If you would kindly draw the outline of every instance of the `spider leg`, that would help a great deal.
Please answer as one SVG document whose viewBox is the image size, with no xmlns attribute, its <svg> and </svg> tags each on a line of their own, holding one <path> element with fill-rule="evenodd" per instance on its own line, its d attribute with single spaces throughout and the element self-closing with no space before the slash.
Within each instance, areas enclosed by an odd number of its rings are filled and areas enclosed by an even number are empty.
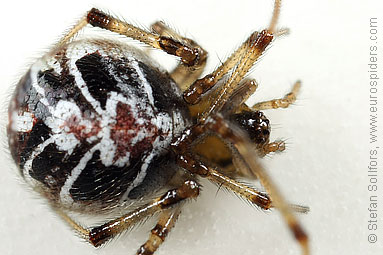
<svg viewBox="0 0 383 255">
<path fill-rule="evenodd" d="M 272 109 L 283 108 L 287 108 L 296 101 L 297 96 L 300 91 L 301 87 L 301 81 L 296 81 L 293 86 L 290 92 L 286 94 L 283 98 L 278 99 L 274 99 L 262 102 L 257 103 L 249 108 L 245 103 L 248 99 L 255 91 L 258 85 L 255 79 L 244 79 L 233 93 L 228 102 L 222 107 L 222 111 L 224 114 L 227 112 L 258 111 Z"/>
<path fill-rule="evenodd" d="M 260 33 L 253 33 L 248 39 L 246 43 L 247 48 L 245 53 L 241 55 L 239 60 L 228 78 L 222 85 L 214 96 L 213 101 L 205 111 L 201 115 L 199 119 L 203 122 L 207 119 L 209 115 L 219 112 L 234 92 L 243 79 L 250 69 L 262 54 L 266 48 L 271 42 L 273 38 L 273 34 L 269 30 L 264 30 Z"/>
<path fill-rule="evenodd" d="M 181 58 L 183 64 L 197 68 L 206 60 L 206 54 L 202 48 L 197 48 L 191 47 L 182 42 L 180 42 L 168 37 L 162 36 L 149 32 L 117 19 L 94 8 L 87 13 L 87 20 L 90 25 L 108 30 L 132 38 L 155 48 L 160 49 L 171 55 L 174 55 Z"/>
<path fill-rule="evenodd" d="M 78 224 L 69 216 L 64 212 L 55 208 L 58 212 L 60 216 L 86 240 L 96 247 L 98 247 L 119 234 L 131 228 L 136 224 L 158 212 L 165 212 L 160 215 L 160 219 L 159 224 L 162 224 L 166 217 L 171 218 L 177 215 L 177 210 L 168 215 L 165 211 L 173 208 L 179 206 L 181 202 L 187 199 L 198 197 L 200 188 L 198 184 L 193 180 L 186 180 L 178 188 L 170 190 L 161 196 L 155 199 L 151 202 L 132 211 L 118 218 L 112 220 L 102 225 L 87 229 Z M 169 229 L 174 225 L 174 221 L 164 226 L 163 230 Z M 149 239 L 149 244 L 151 244 L 152 239 Z M 161 228 L 157 229 L 160 231 Z"/>
<path fill-rule="evenodd" d="M 154 253 L 165 240 L 169 232 L 174 226 L 181 212 L 179 204 L 173 209 L 164 210 L 160 213 L 158 222 L 154 228 L 152 229 L 148 240 L 141 246 L 137 252 L 137 255 L 150 255 Z"/>
<path fill-rule="evenodd" d="M 261 156 L 264 156 L 270 153 L 277 152 L 281 152 L 285 150 L 286 146 L 285 147 L 285 142 L 280 140 L 276 140 L 278 141 L 270 142 L 266 144 L 261 147 Z"/>
<path fill-rule="evenodd" d="M 196 44 L 191 43 L 191 40 L 187 40 L 179 41 L 170 37 L 158 35 L 158 34 L 143 30 L 130 24 L 120 20 L 97 9 L 93 8 L 60 40 L 57 46 L 60 46 L 67 43 L 82 29 L 88 24 L 94 27 L 98 27 L 104 29 L 132 38 L 148 45 L 154 48 L 160 49 L 171 55 L 174 55 L 180 58 L 182 64 L 194 69 L 202 69 L 206 63 L 207 54 L 201 47 Z"/>
<path fill-rule="evenodd" d="M 294 236 L 302 248 L 304 255 L 309 255 L 308 237 L 293 213 L 290 205 L 285 200 L 260 163 L 256 160 L 254 146 L 248 140 L 245 133 L 240 129 L 224 120 L 221 116 L 215 115 L 209 117 L 205 123 L 198 123 L 189 130 L 186 130 L 183 136 L 172 144 L 172 148 L 178 157 L 178 163 L 183 167 L 193 173 L 213 181 L 219 183 L 232 190 L 244 198 L 258 205 L 262 208 L 262 203 L 264 203 L 264 207 L 269 208 L 273 206 L 279 210 Z M 189 152 L 190 146 L 196 138 L 208 130 L 214 131 L 223 139 L 227 140 L 233 144 L 238 151 L 242 161 L 256 176 L 271 197 L 265 196 L 261 197 L 261 195 L 250 188 L 243 186 L 230 178 L 219 173 L 219 172 L 197 160 Z"/>
<path fill-rule="evenodd" d="M 249 108 L 252 110 L 265 110 L 269 109 L 286 108 L 290 105 L 296 101 L 297 95 L 298 94 L 301 87 L 301 82 L 297 81 L 293 86 L 292 90 L 282 98 L 278 99 L 269 100 L 269 101 L 260 102 Z"/>
<path fill-rule="evenodd" d="M 249 47 L 249 42 L 251 37 L 257 36 L 258 32 L 254 32 L 235 52 L 233 52 L 231 56 L 213 72 L 200 79 L 196 80 L 184 93 L 184 98 L 186 102 L 193 105 L 199 103 L 203 94 L 207 92 L 219 81 L 232 69 L 234 68 L 247 51 Z"/>
<path fill-rule="evenodd" d="M 188 47 L 197 49 L 205 55 L 201 57 L 201 60 L 198 66 L 189 67 L 182 64 L 177 65 L 175 69 L 171 71 L 170 76 L 177 84 L 183 91 L 188 87 L 200 76 L 204 69 L 206 65 L 207 55 L 206 51 L 201 48 L 196 42 L 190 39 L 183 37 L 178 33 L 169 27 L 165 23 L 158 21 L 151 25 L 151 29 L 157 34 L 161 36 L 171 38 L 176 41 L 183 43 L 184 45 L 188 45 Z"/>
<path fill-rule="evenodd" d="M 82 226 L 74 220 L 67 214 L 61 209 L 56 206 L 52 205 L 52 207 L 56 212 L 69 226 L 75 230 L 77 234 L 78 234 L 84 239 L 88 241 L 90 231 Z"/>
<path fill-rule="evenodd" d="M 308 255 L 309 253 L 308 237 L 292 212 L 291 208 L 270 178 L 263 167 L 261 165 L 254 157 L 253 148 L 246 138 L 246 135 L 239 129 L 229 123 L 219 116 L 215 116 L 208 119 L 207 128 L 213 130 L 223 138 L 232 142 L 238 150 L 244 161 L 248 166 L 248 167 L 254 171 L 261 183 L 268 193 L 270 195 L 273 205 L 279 210 L 294 236 L 302 248 L 303 254 Z"/>
<path fill-rule="evenodd" d="M 221 187 L 222 186 L 228 189 L 248 201 L 260 207 L 261 209 L 266 210 L 272 208 L 272 203 L 268 195 L 263 192 L 261 192 L 252 187 L 250 187 L 226 176 L 219 171 L 205 164 L 201 161 L 195 158 L 192 154 L 186 152 L 183 154 L 179 154 L 178 163 L 179 165 L 194 174 L 196 174 L 211 181 Z"/>
<path fill-rule="evenodd" d="M 281 0 L 275 0 L 273 14 L 269 27 L 259 33 L 254 31 L 250 36 L 226 61 L 213 72 L 194 82 L 184 93 L 185 100 L 190 104 L 197 104 L 200 100 L 202 95 L 208 91 L 220 80 L 231 71 L 231 74 L 229 78 L 222 86 L 221 92 L 216 95 L 216 101 L 226 101 L 222 99 L 227 99 L 246 74 L 263 53 L 274 37 L 274 33 L 277 35 L 281 34 L 275 28 L 280 12 Z M 209 113 L 218 111 L 222 105 L 218 102 L 216 102 L 211 105 L 210 109 L 207 109 L 206 114 L 201 118 L 205 119 Z"/>
<path fill-rule="evenodd" d="M 75 26 L 70 29 L 60 40 L 56 45 L 56 47 L 62 46 L 63 45 L 69 42 L 75 37 L 77 33 L 83 29 L 88 23 L 87 19 L 84 15 L 75 25 Z"/>
<path fill-rule="evenodd" d="M 96 227 L 90 230 L 89 237 L 90 242 L 95 246 L 99 246 L 104 243 L 111 238 L 126 230 L 136 223 L 156 213 L 169 208 L 186 199 L 191 198 L 196 198 L 199 194 L 199 188 L 198 184 L 194 181 L 185 181 L 180 187 L 176 189 L 170 190 L 160 197 L 156 199 L 152 202 L 129 213 L 121 217 L 106 223 L 101 226 Z"/>
<path fill-rule="evenodd" d="M 169 37 L 174 39 L 175 40 L 182 42 L 190 44 L 194 42 L 190 39 L 186 38 L 182 36 L 177 32 L 173 29 L 171 28 L 162 21 L 157 21 L 150 26 L 152 27 L 150 27 L 153 32 L 161 36 Z"/>
</svg>

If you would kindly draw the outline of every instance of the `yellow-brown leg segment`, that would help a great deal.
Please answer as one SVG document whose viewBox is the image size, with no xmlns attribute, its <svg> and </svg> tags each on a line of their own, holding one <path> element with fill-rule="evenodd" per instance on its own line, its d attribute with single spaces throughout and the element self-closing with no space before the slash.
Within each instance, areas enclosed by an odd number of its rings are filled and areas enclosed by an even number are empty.
<svg viewBox="0 0 383 255">
<path fill-rule="evenodd" d="M 130 228 L 135 224 L 154 214 L 163 210 L 168 209 L 182 201 L 189 198 L 196 198 L 199 194 L 199 185 L 194 181 L 185 181 L 180 187 L 176 189 L 170 190 L 160 197 L 156 199 L 151 203 L 137 209 L 119 218 L 110 221 L 98 227 L 91 229 L 89 235 L 89 241 L 96 247 L 101 245 L 110 239 L 122 232 Z"/>
<path fill-rule="evenodd" d="M 284 141 L 276 141 L 265 144 L 261 147 L 261 151 L 260 156 L 262 156 L 262 157 L 270 153 L 277 152 L 281 152 L 285 150 L 286 146 Z"/>
<path fill-rule="evenodd" d="M 206 54 L 202 48 L 198 47 L 192 47 L 184 43 L 165 36 L 161 36 L 157 34 L 149 32 L 117 19 L 94 8 L 87 13 L 87 20 L 89 24 L 95 27 L 99 27 L 137 40 L 155 48 L 160 49 L 172 55 L 180 57 L 182 63 L 187 66 L 197 68 L 206 62 Z"/>
<path fill-rule="evenodd" d="M 215 169 L 211 167 L 206 165 L 191 154 L 185 152 L 184 154 L 178 154 L 178 164 L 192 173 L 196 174 L 209 180 L 221 187 L 222 186 L 237 194 L 252 203 L 258 206 L 262 209 L 267 210 L 271 208 L 272 204 L 270 199 L 267 194 L 266 194 L 246 185 L 236 181 L 224 175 Z"/>
<path fill-rule="evenodd" d="M 152 31 L 161 36 L 171 38 L 176 41 L 180 42 L 185 45 L 189 45 L 187 47 L 199 49 L 202 54 L 201 59 L 199 64 L 192 67 L 181 64 L 177 65 L 177 66 L 170 74 L 171 77 L 177 84 L 183 92 L 193 82 L 200 76 L 203 71 L 206 64 L 207 56 L 207 52 L 201 48 L 196 42 L 190 39 L 183 37 L 162 22 L 155 22 L 151 27 Z"/>
<path fill-rule="evenodd" d="M 186 181 L 178 188 L 170 190 L 160 197 L 145 205 L 123 216 L 108 222 L 100 226 L 89 229 L 83 227 L 77 223 L 63 211 L 53 206 L 53 207 L 64 220 L 82 237 L 96 247 L 101 245 L 121 233 L 131 228 L 136 224 L 158 212 L 161 212 L 160 217 L 159 224 L 164 227 L 162 230 L 158 226 L 158 231 L 163 231 L 161 236 L 166 236 L 165 232 L 171 229 L 174 225 L 175 221 L 179 214 L 179 207 L 181 202 L 191 198 L 196 198 L 199 194 L 199 185 L 193 180 Z M 151 244 L 147 244 L 158 247 L 161 243 Z M 167 217 L 169 222 L 165 222 Z M 158 232 L 158 236 L 162 233 Z M 156 229 L 157 229 L 157 226 L 152 232 Z"/>
<path fill-rule="evenodd" d="M 174 226 L 179 215 L 181 211 L 178 205 L 176 208 L 162 211 L 159 217 L 159 220 L 155 227 L 152 229 L 148 240 L 141 246 L 137 252 L 137 255 L 152 255 L 159 247 L 165 240 L 169 232 Z"/>
<path fill-rule="evenodd" d="M 80 237 L 85 238 L 83 239 L 88 240 L 89 238 L 89 233 L 90 231 L 82 226 L 76 222 L 69 216 L 63 211 L 59 208 L 55 206 L 52 206 L 52 207 L 63 220 L 72 228 L 76 231 L 76 233 L 80 235 Z"/>
<path fill-rule="evenodd" d="M 244 55 L 248 49 L 249 45 L 249 40 L 258 34 L 258 32 L 254 32 L 254 34 L 248 39 L 221 65 L 217 69 L 211 73 L 202 78 L 195 81 L 184 93 L 184 98 L 186 102 L 193 105 L 199 103 L 203 94 L 204 94 L 208 91 L 232 69 L 233 69 Z"/>
<path fill-rule="evenodd" d="M 246 52 L 242 55 L 234 69 L 226 82 L 219 89 L 213 101 L 200 117 L 200 121 L 205 122 L 209 115 L 219 112 L 234 92 L 245 76 L 250 69 L 262 54 L 273 38 L 273 34 L 269 30 L 264 30 L 260 33 L 255 33 L 250 36 L 246 43 L 247 47 Z"/>
<path fill-rule="evenodd" d="M 65 34 L 57 44 L 56 46 L 60 46 L 65 44 L 67 43 L 74 38 L 77 33 L 85 27 L 88 23 L 87 19 L 88 18 L 84 17 L 80 20 L 79 20 L 77 24 Z"/>
<path fill-rule="evenodd" d="M 184 37 L 179 34 L 179 33 L 172 29 L 163 22 L 161 21 L 157 21 L 151 25 L 151 30 L 156 34 L 167 37 L 172 38 L 177 41 L 182 42 L 186 44 L 195 44 L 192 40 Z"/>
<path fill-rule="evenodd" d="M 74 36 L 88 24 L 126 36 L 144 43 L 155 48 L 160 49 L 171 55 L 174 55 L 180 58 L 183 64 L 188 67 L 196 70 L 202 69 L 206 63 L 207 53 L 199 46 L 190 40 L 186 39 L 181 41 L 168 37 L 149 32 L 117 19 L 107 14 L 102 12 L 97 9 L 93 8 L 61 39 L 57 45 L 58 46 L 68 43 Z"/>
<path fill-rule="evenodd" d="M 293 86 L 292 90 L 282 98 L 280 99 L 275 99 L 258 103 L 251 107 L 252 110 L 264 110 L 269 109 L 286 108 L 290 105 L 296 101 L 297 95 L 299 93 L 301 86 L 301 82 L 297 81 Z"/>
</svg>

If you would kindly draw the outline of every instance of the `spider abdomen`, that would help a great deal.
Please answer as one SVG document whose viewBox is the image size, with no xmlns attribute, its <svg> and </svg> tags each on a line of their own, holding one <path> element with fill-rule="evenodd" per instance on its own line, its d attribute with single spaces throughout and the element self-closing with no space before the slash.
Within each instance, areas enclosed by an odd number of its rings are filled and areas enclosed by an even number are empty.
<svg viewBox="0 0 383 255">
<path fill-rule="evenodd" d="M 167 148 L 173 137 L 183 131 L 188 122 L 188 111 L 177 85 L 169 78 L 168 74 L 157 67 L 148 58 L 133 48 L 105 40 L 87 40 L 74 42 L 54 50 L 35 63 L 17 86 L 9 111 L 10 123 L 8 129 L 9 142 L 12 155 L 25 179 L 51 199 L 67 207 L 84 204 L 98 205 L 102 207 L 113 205 L 128 199 L 130 191 L 142 184 L 157 160 L 167 153 Z"/>
</svg>

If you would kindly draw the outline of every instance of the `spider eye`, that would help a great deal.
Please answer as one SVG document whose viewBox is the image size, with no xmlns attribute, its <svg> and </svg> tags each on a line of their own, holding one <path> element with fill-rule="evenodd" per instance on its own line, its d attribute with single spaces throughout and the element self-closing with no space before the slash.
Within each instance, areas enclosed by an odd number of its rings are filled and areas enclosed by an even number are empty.
<svg viewBox="0 0 383 255">
<path fill-rule="evenodd" d="M 240 113 L 234 114 L 229 118 L 233 121 L 238 125 L 245 130 L 251 140 L 258 145 L 263 145 L 269 141 L 270 132 L 270 128 L 269 121 L 263 113 L 259 111 L 244 111 Z"/>
</svg>

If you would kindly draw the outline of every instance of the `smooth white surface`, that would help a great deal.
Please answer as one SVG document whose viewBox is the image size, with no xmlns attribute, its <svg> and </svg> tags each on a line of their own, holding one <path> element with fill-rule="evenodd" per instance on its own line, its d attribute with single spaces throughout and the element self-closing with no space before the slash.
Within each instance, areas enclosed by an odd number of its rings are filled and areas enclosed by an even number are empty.
<svg viewBox="0 0 383 255">
<path fill-rule="evenodd" d="M 311 213 L 299 217 L 304 227 L 310 235 L 312 254 L 381 254 L 383 247 L 383 220 L 379 221 L 378 243 L 372 245 L 367 242 L 368 195 L 367 191 L 368 137 L 368 80 L 367 65 L 369 50 L 369 18 L 375 16 L 379 18 L 379 33 L 383 34 L 383 20 L 378 1 L 335 1 L 284 1 L 279 26 L 291 29 L 290 36 L 278 39 L 255 67 L 249 76 L 257 79 L 260 85 L 254 100 L 263 100 L 283 96 L 297 79 L 302 80 L 303 87 L 297 103 L 288 109 L 265 112 L 274 126 L 272 137 L 287 139 L 288 147 L 285 153 L 268 157 L 263 161 L 289 201 L 310 206 Z M 2 103 L 10 97 L 8 92 L 35 59 L 42 54 L 84 13 L 93 6 L 102 7 L 135 24 L 147 26 L 157 20 L 164 20 L 183 34 L 191 36 L 211 54 L 206 71 L 210 71 L 222 61 L 254 30 L 260 30 L 268 25 L 272 10 L 272 1 L 263 0 L 251 1 L 107 1 L 41 1 L 37 0 L 22 4 L 16 1 L 9 2 L 2 9 L 2 32 L 0 66 Z M 204 192 L 198 200 L 187 205 L 174 230 L 157 254 L 268 254 L 301 254 L 277 211 L 266 213 L 249 206 L 231 194 L 221 191 L 209 183 L 205 182 Z M 95 249 L 82 241 L 48 209 L 43 200 L 39 199 L 23 184 L 5 153 L 2 153 L 2 168 L 0 176 L 0 254 L 40 254 L 133 254 L 146 239 L 154 221 L 152 220 L 101 249 Z M 174 58 L 155 53 L 170 66 Z M 379 178 L 379 189 L 383 188 L 383 173 Z M 383 204 L 379 204 L 379 218 L 383 216 Z M 383 64 L 383 51 L 380 50 L 380 65 Z M 2 129 L 2 140 L 5 148 L 6 138 Z M 6 123 L 5 104 L 2 119 Z M 379 40 L 381 46 L 383 39 L 382 35 Z"/>
</svg>

